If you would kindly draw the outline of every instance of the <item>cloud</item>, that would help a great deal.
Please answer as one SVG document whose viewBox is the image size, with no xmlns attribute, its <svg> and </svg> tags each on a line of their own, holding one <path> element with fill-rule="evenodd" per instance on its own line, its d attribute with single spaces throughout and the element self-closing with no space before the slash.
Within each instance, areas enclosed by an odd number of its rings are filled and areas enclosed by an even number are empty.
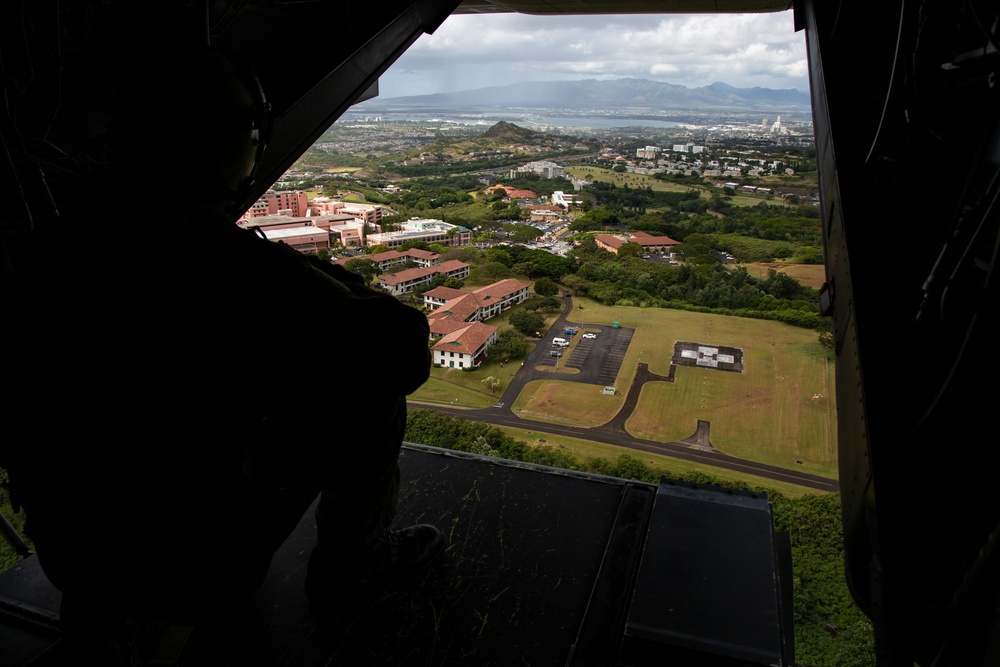
<svg viewBox="0 0 1000 667">
<path fill-rule="evenodd" d="M 649 70 L 650 75 L 655 76 L 666 74 L 673 74 L 678 72 L 679 70 L 678 66 L 667 63 L 658 63 L 651 66 Z"/>
<path fill-rule="evenodd" d="M 535 80 L 635 77 L 697 87 L 720 81 L 741 87 L 793 88 L 808 89 L 804 36 L 794 32 L 791 12 L 763 14 L 687 15 L 537 16 L 514 14 L 488 15 L 452 15 L 434 33 L 418 40 L 383 77 L 381 85 L 384 97 L 463 90 Z M 414 71 L 414 76 L 400 76 L 403 71 Z"/>
</svg>

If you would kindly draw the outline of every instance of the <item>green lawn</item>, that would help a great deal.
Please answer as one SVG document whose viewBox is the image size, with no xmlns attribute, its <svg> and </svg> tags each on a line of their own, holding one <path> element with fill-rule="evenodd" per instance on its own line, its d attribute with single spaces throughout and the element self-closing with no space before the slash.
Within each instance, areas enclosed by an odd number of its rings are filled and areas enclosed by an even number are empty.
<svg viewBox="0 0 1000 667">
<path fill-rule="evenodd" d="M 638 363 L 646 362 L 654 373 L 667 376 L 675 342 L 679 340 L 743 348 L 745 373 L 740 374 L 702 368 L 678 367 L 674 383 L 656 382 L 645 385 L 637 408 L 625 426 L 633 436 L 669 442 L 693 435 L 699 419 L 711 421 L 711 439 L 715 448 L 734 456 L 836 477 L 836 422 L 832 362 L 818 340 L 817 332 L 773 322 L 673 310 L 609 307 L 574 297 L 586 310 L 575 310 L 570 319 L 578 324 L 619 322 L 636 330 L 616 382 L 620 396 L 604 396 L 598 386 L 553 379 L 529 383 L 512 406 L 523 418 L 551 422 L 596 425 L 608 421 L 622 403 Z"/>
<path fill-rule="evenodd" d="M 502 368 L 499 363 L 487 359 L 480 368 L 473 371 L 432 366 L 430 379 L 409 397 L 414 400 L 432 403 L 441 403 L 473 408 L 487 407 L 495 403 L 507 387 L 511 379 L 520 367 L 520 362 L 507 363 Z M 493 392 L 484 380 L 492 376 L 499 381 Z"/>
<path fill-rule="evenodd" d="M 742 348 L 744 355 L 743 374 L 693 367 L 678 367 L 674 383 L 652 382 L 645 384 L 637 407 L 625 425 L 635 437 L 666 442 L 679 440 L 694 434 L 699 419 L 711 421 L 711 443 L 721 451 L 737 457 L 828 476 L 837 477 L 836 421 L 833 363 L 815 331 L 774 322 L 665 309 L 605 306 L 585 298 L 574 297 L 575 308 L 568 321 L 585 330 L 587 324 L 609 325 L 614 321 L 636 330 L 615 383 L 617 396 L 603 395 L 602 386 L 570 381 L 563 370 L 543 367 L 549 377 L 530 382 L 511 405 L 513 412 L 526 421 L 592 427 L 610 421 L 622 406 L 638 364 L 646 362 L 653 373 L 668 376 L 675 341 L 686 341 Z M 410 397 L 417 401 L 473 408 L 487 407 L 495 403 L 520 367 L 520 361 L 503 365 L 489 359 L 476 371 L 434 368 L 429 381 Z M 494 392 L 483 380 L 491 376 L 500 380 Z M 491 319 L 490 324 L 507 327 L 506 316 Z M 547 316 L 547 329 L 559 314 Z"/>
<path fill-rule="evenodd" d="M 548 446 L 567 451 L 580 459 L 598 457 L 614 461 L 621 455 L 623 450 L 619 447 L 587 440 L 532 430 L 506 427 L 499 428 L 509 435 L 523 441 L 532 446 Z M 786 496 L 794 498 L 817 493 L 815 491 L 799 486 L 751 476 L 719 468 L 711 468 L 711 474 L 720 480 L 734 482 L 742 482 L 779 491 Z M 628 450 L 629 454 L 669 476 L 676 477 L 693 472 L 705 471 L 705 465 L 688 462 L 668 456 L 648 453 L 635 450 Z"/>
<path fill-rule="evenodd" d="M 646 174 L 620 173 L 609 169 L 590 166 L 570 166 L 565 169 L 576 178 L 587 178 L 588 173 L 593 177 L 588 180 L 613 183 L 619 186 L 627 184 L 631 187 L 650 187 L 653 191 L 686 192 L 693 188 L 701 189 L 701 198 L 709 198 L 718 189 L 705 185 L 681 184 L 660 180 Z M 736 193 L 732 195 L 731 204 L 740 207 L 750 207 L 758 205 L 763 201 L 768 201 L 764 197 Z"/>
</svg>

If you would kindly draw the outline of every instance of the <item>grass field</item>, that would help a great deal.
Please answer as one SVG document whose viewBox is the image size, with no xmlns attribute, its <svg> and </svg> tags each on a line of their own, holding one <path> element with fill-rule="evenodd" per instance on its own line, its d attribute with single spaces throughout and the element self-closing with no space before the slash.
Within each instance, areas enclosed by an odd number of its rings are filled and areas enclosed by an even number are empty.
<svg viewBox="0 0 1000 667">
<path fill-rule="evenodd" d="M 644 174 L 624 173 L 615 172 L 610 169 L 587 166 L 570 166 L 565 168 L 574 178 L 587 178 L 588 173 L 592 177 L 587 180 L 614 183 L 619 186 L 627 184 L 631 187 L 649 187 L 655 191 L 678 192 L 685 192 L 693 188 L 702 189 L 701 198 L 710 198 L 715 189 L 706 185 L 698 186 L 687 184 L 680 184 L 660 180 Z M 740 194 L 733 194 L 730 203 L 735 206 L 746 207 L 754 206 L 766 200 L 762 197 Z"/>
<path fill-rule="evenodd" d="M 582 439 L 524 429 L 500 427 L 507 434 L 532 446 L 548 446 L 567 451 L 582 460 L 593 456 L 615 461 L 624 451 L 619 447 Z M 742 482 L 778 490 L 786 496 L 795 498 L 816 492 L 806 488 L 763 478 L 759 478 L 718 468 L 712 468 L 712 475 L 723 481 Z M 629 454 L 669 476 L 679 477 L 684 474 L 706 470 L 705 466 L 666 456 L 637 451 L 629 450 Z"/>
<path fill-rule="evenodd" d="M 786 274 L 806 286 L 819 289 L 826 280 L 825 269 L 824 265 L 804 264 L 795 264 L 779 262 L 770 262 L 766 263 L 749 263 L 744 265 L 752 276 L 766 279 L 768 269 L 773 268 Z"/>
<path fill-rule="evenodd" d="M 575 298 L 586 310 L 575 310 L 570 319 L 578 324 L 620 322 L 636 331 L 616 382 L 619 396 L 604 396 L 598 386 L 553 379 L 530 382 L 511 408 L 523 418 L 563 424 L 597 425 L 608 421 L 622 403 L 638 363 L 645 362 L 655 374 L 668 375 L 674 342 L 679 340 L 743 348 L 745 372 L 740 374 L 700 368 L 678 367 L 674 383 L 655 382 L 645 385 L 638 406 L 625 426 L 634 436 L 669 442 L 693 435 L 699 419 L 711 421 L 711 441 L 716 448 L 733 456 L 836 477 L 836 433 L 832 362 L 813 331 L 772 322 L 664 309 L 607 307 L 588 300 Z"/>
<path fill-rule="evenodd" d="M 523 420 L 584 427 L 598 426 L 611 420 L 622 406 L 639 363 L 647 363 L 653 373 L 668 376 L 675 341 L 686 341 L 742 348 L 745 356 L 743 374 L 701 368 L 678 367 L 674 383 L 652 382 L 645 384 L 637 407 L 625 426 L 636 437 L 665 442 L 683 439 L 695 433 L 699 419 L 711 421 L 711 443 L 721 451 L 737 457 L 833 477 L 837 474 L 833 364 L 814 331 L 766 321 L 665 309 L 648 309 L 605 306 L 585 298 L 574 297 L 575 309 L 568 320 L 584 330 L 587 324 L 609 325 L 613 320 L 636 330 L 614 386 L 619 390 L 615 396 L 604 395 L 602 386 L 573 382 L 559 368 L 543 367 L 548 377 L 530 382 L 510 407 Z M 496 402 L 521 366 L 519 361 L 503 365 L 489 359 L 475 372 L 433 367 L 430 380 L 410 398 L 424 403 L 483 409 Z M 507 327 L 506 315 L 489 321 L 492 325 Z M 499 381 L 494 391 L 482 380 L 494 376 Z M 547 329 L 559 314 L 549 314 L 546 319 Z"/>
<path fill-rule="evenodd" d="M 472 372 L 448 368 L 432 367 L 430 379 L 413 394 L 409 398 L 418 401 L 455 405 L 462 407 L 477 408 L 487 407 L 494 404 L 507 387 L 511 379 L 520 367 L 520 361 L 509 363 L 501 367 L 499 363 L 487 358 L 479 368 Z M 488 324 L 502 328 L 508 328 L 507 318 L 512 311 L 508 311 L 502 315 L 489 320 Z M 491 376 L 500 381 L 494 392 L 482 381 Z M 545 327 L 546 331 L 561 313 L 545 314 Z"/>
</svg>

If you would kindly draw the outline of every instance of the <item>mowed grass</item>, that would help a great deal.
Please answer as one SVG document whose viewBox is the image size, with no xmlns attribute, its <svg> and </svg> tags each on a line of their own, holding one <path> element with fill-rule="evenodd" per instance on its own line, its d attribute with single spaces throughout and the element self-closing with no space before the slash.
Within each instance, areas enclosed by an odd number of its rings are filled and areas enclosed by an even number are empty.
<svg viewBox="0 0 1000 667">
<path fill-rule="evenodd" d="M 520 367 L 520 362 L 507 363 L 502 368 L 498 362 L 486 360 L 476 371 L 469 371 L 433 366 L 429 380 L 408 398 L 416 401 L 452 405 L 457 407 L 480 408 L 492 406 L 504 392 L 516 372 Z M 484 380 L 492 376 L 499 381 L 494 390 Z"/>
<path fill-rule="evenodd" d="M 521 361 L 512 361 L 501 366 L 500 363 L 487 357 L 478 369 L 470 371 L 432 366 L 430 379 L 408 398 L 417 401 L 454 405 L 459 407 L 478 408 L 487 407 L 494 404 L 504 392 L 515 374 L 521 367 Z M 502 330 L 510 327 L 508 319 L 514 308 L 486 321 L 487 324 L 498 327 Z M 540 314 L 544 317 L 544 325 L 541 332 L 544 338 L 552 324 L 560 317 L 561 311 Z M 499 381 L 494 391 L 483 381 L 492 376 Z M 465 290 L 469 291 L 478 285 L 467 284 Z M 516 276 L 521 280 L 525 280 L 522 276 Z"/>
<path fill-rule="evenodd" d="M 648 175 L 631 173 L 619 173 L 609 169 L 590 166 L 571 166 L 565 168 L 574 178 L 586 178 L 590 175 L 589 180 L 612 183 L 618 186 L 627 184 L 630 188 L 641 187 L 649 187 L 655 191 L 678 192 L 686 192 L 693 188 L 701 190 L 701 197 L 706 199 L 711 197 L 713 193 L 722 191 L 708 185 L 681 184 L 660 180 Z M 745 207 L 755 206 L 766 200 L 763 196 L 757 196 L 742 194 L 733 194 L 729 203 L 734 206 Z"/>
<path fill-rule="evenodd" d="M 505 433 L 534 447 L 553 447 L 567 452 L 582 460 L 592 457 L 597 457 L 614 461 L 624 453 L 638 459 L 666 475 L 675 477 L 694 472 L 705 472 L 706 466 L 663 455 L 653 454 L 636 450 L 626 450 L 616 446 L 583 439 L 532 430 L 499 426 Z M 795 498 L 816 492 L 805 487 L 747 475 L 720 468 L 711 468 L 711 474 L 720 480 L 737 483 L 744 483 L 777 490 L 789 497 Z"/>
<path fill-rule="evenodd" d="M 744 355 L 743 374 L 693 367 L 678 367 L 674 383 L 658 382 L 647 383 L 625 428 L 636 437 L 664 442 L 682 439 L 695 433 L 698 420 L 710 420 L 712 444 L 721 451 L 737 457 L 836 477 L 836 429 L 833 366 L 815 331 L 767 321 L 664 309 L 609 307 L 574 296 L 575 303 L 586 308 L 574 310 L 569 320 L 581 326 L 590 323 L 609 325 L 614 321 L 636 330 L 616 381 L 619 396 L 604 396 L 598 386 L 553 379 L 529 383 L 513 405 L 515 412 L 524 418 L 568 424 L 595 425 L 608 421 L 624 399 L 639 362 L 646 362 L 653 374 L 668 375 L 675 340 L 742 348 Z"/>
<path fill-rule="evenodd" d="M 598 426 L 610 420 L 620 409 L 624 401 L 624 391 L 614 396 L 602 394 L 603 387 L 591 384 L 558 380 L 535 380 L 527 384 L 512 405 L 512 411 L 521 418 L 538 420 L 547 422 L 580 426 Z"/>
<path fill-rule="evenodd" d="M 826 280 L 825 265 L 805 264 L 796 264 L 780 262 L 768 262 L 766 263 L 749 263 L 744 265 L 752 276 L 765 279 L 769 269 L 774 269 L 788 275 L 804 285 L 818 290 Z"/>
</svg>

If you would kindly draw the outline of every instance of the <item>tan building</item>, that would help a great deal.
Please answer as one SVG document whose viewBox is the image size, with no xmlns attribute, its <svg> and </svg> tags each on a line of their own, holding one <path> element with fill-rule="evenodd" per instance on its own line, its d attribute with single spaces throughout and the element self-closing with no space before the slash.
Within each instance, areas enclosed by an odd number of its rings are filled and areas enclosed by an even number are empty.
<svg viewBox="0 0 1000 667">
<path fill-rule="evenodd" d="M 315 215 L 334 214 L 352 215 L 357 219 L 376 227 L 381 221 L 383 216 L 383 209 L 382 205 L 372 204 L 354 203 L 331 200 L 325 197 L 318 197 L 308 202 L 308 208 L 311 214 Z"/>
<path fill-rule="evenodd" d="M 620 248 L 626 241 L 618 237 L 605 234 L 599 234 L 594 237 L 595 242 L 598 247 L 610 252 L 617 254 Z"/>
<path fill-rule="evenodd" d="M 265 237 L 271 241 L 284 243 L 296 250 L 305 253 L 314 253 L 323 248 L 329 248 L 329 232 L 314 226 L 301 226 L 297 227 L 272 228 L 263 230 Z"/>
<path fill-rule="evenodd" d="M 269 190 L 243 215 L 243 219 L 275 215 L 285 215 L 293 217 L 306 217 L 309 213 L 308 202 L 306 193 L 302 191 L 281 191 Z"/>
<path fill-rule="evenodd" d="M 384 245 L 391 249 L 397 248 L 405 243 L 413 241 L 421 241 L 429 244 L 436 243 L 452 247 L 459 247 L 467 245 L 471 242 L 471 230 L 435 219 L 412 218 L 401 223 L 399 231 L 369 234 L 366 240 L 367 246 Z"/>
</svg>

